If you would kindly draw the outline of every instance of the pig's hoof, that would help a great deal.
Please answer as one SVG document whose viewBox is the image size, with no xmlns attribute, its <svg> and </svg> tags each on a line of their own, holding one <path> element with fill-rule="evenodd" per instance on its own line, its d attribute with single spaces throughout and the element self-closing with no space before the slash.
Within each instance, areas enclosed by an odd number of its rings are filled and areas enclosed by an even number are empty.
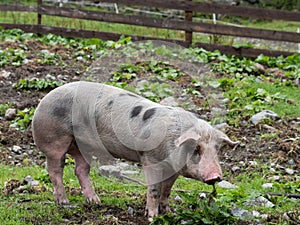
<svg viewBox="0 0 300 225">
<path fill-rule="evenodd" d="M 91 196 L 93 197 L 86 198 L 87 203 L 92 204 L 99 204 L 101 202 L 98 196 Z"/>
</svg>

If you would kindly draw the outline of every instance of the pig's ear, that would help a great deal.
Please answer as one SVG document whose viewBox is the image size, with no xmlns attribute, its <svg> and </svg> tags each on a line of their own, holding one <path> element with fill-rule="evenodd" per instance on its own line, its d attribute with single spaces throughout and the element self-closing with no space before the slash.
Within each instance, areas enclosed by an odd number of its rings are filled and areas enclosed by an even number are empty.
<svg viewBox="0 0 300 225">
<path fill-rule="evenodd" d="M 183 133 L 180 137 L 175 140 L 175 143 L 176 147 L 179 147 L 184 143 L 190 140 L 198 141 L 199 140 L 201 136 L 196 132 L 192 129 L 189 129 L 189 130 Z"/>
</svg>

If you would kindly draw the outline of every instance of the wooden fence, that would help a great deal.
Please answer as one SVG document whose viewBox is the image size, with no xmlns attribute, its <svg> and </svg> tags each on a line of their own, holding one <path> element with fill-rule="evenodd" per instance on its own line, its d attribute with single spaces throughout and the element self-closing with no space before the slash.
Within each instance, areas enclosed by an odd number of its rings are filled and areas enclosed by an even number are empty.
<svg viewBox="0 0 300 225">
<path fill-rule="evenodd" d="M 122 34 L 87 30 L 83 30 L 43 25 L 42 15 L 65 17 L 105 22 L 165 29 L 185 31 L 185 40 L 164 39 L 155 37 L 131 35 L 133 40 L 145 40 L 149 39 L 162 40 L 176 43 L 187 47 L 191 45 L 204 48 L 211 51 L 217 49 L 224 53 L 251 57 L 255 57 L 260 54 L 272 56 L 282 55 L 287 56 L 297 52 L 297 49 L 293 52 L 258 49 L 242 47 L 237 48 L 226 45 L 195 42 L 193 38 L 193 33 L 205 33 L 215 35 L 224 35 L 238 37 L 254 38 L 266 40 L 278 41 L 278 43 L 285 42 L 300 43 L 300 33 L 242 27 L 199 22 L 193 22 L 193 15 L 196 13 L 214 13 L 232 16 L 246 17 L 258 19 L 293 21 L 300 22 L 300 12 L 294 11 L 293 12 L 280 10 L 261 9 L 252 7 L 232 6 L 195 2 L 188 0 L 111 0 L 101 0 L 101 2 L 112 3 L 135 6 L 152 7 L 171 10 L 179 10 L 185 13 L 184 19 L 164 18 L 158 18 L 141 15 L 133 15 L 129 14 L 86 10 L 74 8 L 67 8 L 44 4 L 41 0 L 37 0 L 37 6 L 28 6 L 16 4 L 10 5 L 4 4 L 0 4 L 0 11 L 27 12 L 32 12 L 37 13 L 37 24 L 18 24 L 0 23 L 0 26 L 7 29 L 15 28 L 19 28 L 27 32 L 40 33 L 53 33 L 58 35 L 75 37 L 90 38 L 99 38 L 105 40 L 118 40 Z"/>
</svg>

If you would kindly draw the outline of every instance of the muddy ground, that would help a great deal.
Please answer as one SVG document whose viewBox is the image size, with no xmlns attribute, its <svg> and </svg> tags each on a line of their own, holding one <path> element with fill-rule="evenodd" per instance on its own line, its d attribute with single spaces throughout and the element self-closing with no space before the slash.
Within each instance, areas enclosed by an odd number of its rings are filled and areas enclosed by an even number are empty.
<svg viewBox="0 0 300 225">
<path fill-rule="evenodd" d="M 73 81 L 91 79 L 95 81 L 107 81 L 122 59 L 117 57 L 113 60 L 109 57 L 105 57 L 99 62 L 93 62 L 93 60 L 79 60 L 72 56 L 75 50 L 60 45 L 50 46 L 44 45 L 35 41 L 28 41 L 22 44 L 27 45 L 27 63 L 20 66 L 13 66 L 7 65 L 0 68 L 0 104 L 9 103 L 14 103 L 14 108 L 21 110 L 25 108 L 36 107 L 43 96 L 45 96 L 49 90 L 41 91 L 24 91 L 13 88 L 13 84 L 24 78 L 44 78 L 53 79 L 67 83 Z M 231 171 L 233 176 L 243 172 L 251 172 L 255 166 L 252 162 L 257 161 L 270 165 L 271 162 L 279 166 L 280 179 L 291 181 L 296 181 L 295 175 L 300 172 L 300 142 L 299 138 L 300 126 L 300 118 L 294 118 L 290 120 L 280 119 L 268 127 L 263 124 L 253 125 L 246 124 L 239 127 L 227 127 L 226 132 L 232 140 L 237 140 L 242 143 L 233 149 L 226 147 L 220 151 L 220 159 L 224 170 Z M 10 127 L 10 121 L 2 117 L 0 120 L 0 159 L 2 164 L 7 164 L 15 166 L 36 164 L 43 165 L 45 161 L 45 157 L 37 151 L 33 142 L 30 125 L 24 132 Z M 175 93 L 175 98 L 181 95 L 182 89 L 189 86 L 191 78 L 188 71 L 212 75 L 207 66 L 199 64 L 184 68 L 184 63 L 173 61 L 170 63 L 177 68 L 185 70 L 186 74 L 183 78 L 178 81 L 173 83 L 172 86 L 177 89 Z M 100 206 L 124 222 L 118 224 L 129 224 L 126 220 L 131 222 L 130 224 L 141 224 L 145 223 L 144 217 L 142 213 L 143 209 L 138 209 L 137 214 L 134 221 L 131 215 L 111 206 Z M 61 55 L 63 61 L 68 65 L 65 67 L 53 65 L 42 64 L 38 62 L 39 54 L 42 50 L 47 50 Z M 261 133 L 276 132 L 280 138 L 266 139 L 260 139 Z M 13 48 L 17 47 L 20 43 L 12 42 L 0 43 L 0 49 L 5 49 L 9 47 Z M 198 106 L 205 101 L 205 96 L 201 99 L 193 98 L 191 104 Z M 195 112 L 201 115 L 205 114 L 207 119 L 211 117 L 209 109 L 204 111 L 199 110 Z M 80 215 L 71 215 L 75 218 L 68 218 L 69 221 L 79 221 Z M 92 214 L 88 214 L 89 221 L 93 220 L 97 221 L 97 216 L 93 217 Z M 291 169 L 296 172 L 292 174 L 286 173 L 286 167 Z M 9 72 L 9 76 L 3 76 L 3 71 Z M 232 171 L 233 166 L 239 166 L 238 170 Z M 110 224 L 112 221 L 104 221 L 103 224 Z M 87 73 L 86 69 L 93 64 Z M 105 67 L 99 67 L 99 63 Z M 13 148 L 18 145 L 20 148 Z M 144 79 L 147 79 L 147 75 L 145 75 Z"/>
</svg>

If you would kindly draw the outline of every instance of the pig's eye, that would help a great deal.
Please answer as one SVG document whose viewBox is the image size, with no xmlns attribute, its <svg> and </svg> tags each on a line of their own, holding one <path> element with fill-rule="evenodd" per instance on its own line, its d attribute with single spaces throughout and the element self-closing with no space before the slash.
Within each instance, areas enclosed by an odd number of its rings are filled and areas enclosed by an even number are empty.
<svg viewBox="0 0 300 225">
<path fill-rule="evenodd" d="M 194 151 L 193 155 L 192 160 L 194 163 L 199 163 L 201 156 L 201 149 L 198 145 Z"/>
<path fill-rule="evenodd" d="M 198 145 L 195 150 L 194 153 L 196 155 L 201 155 L 202 151 L 201 147 Z"/>
</svg>

